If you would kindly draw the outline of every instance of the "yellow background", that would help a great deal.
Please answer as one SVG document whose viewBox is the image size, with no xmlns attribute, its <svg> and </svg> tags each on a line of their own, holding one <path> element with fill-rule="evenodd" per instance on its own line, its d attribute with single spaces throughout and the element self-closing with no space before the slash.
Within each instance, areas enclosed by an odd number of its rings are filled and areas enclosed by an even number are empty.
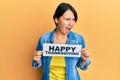
<svg viewBox="0 0 120 80">
<path fill-rule="evenodd" d="M 41 76 L 41 68 L 35 70 L 31 65 L 33 54 L 36 48 L 39 37 L 43 34 L 47 32 L 52 31 L 55 27 L 52 17 L 55 10 L 58 4 L 63 1 L 71 3 L 77 11 L 79 16 L 79 17 L 78 21 L 73 29 L 73 31 L 74 31 L 83 35 L 85 39 L 87 48 L 91 53 L 91 59 L 92 63 L 87 71 L 83 71 L 79 69 L 79 70 L 82 80 L 120 80 L 120 46 L 120 0 L 1 0 L 0 3 L 0 80 L 40 80 Z"/>
</svg>

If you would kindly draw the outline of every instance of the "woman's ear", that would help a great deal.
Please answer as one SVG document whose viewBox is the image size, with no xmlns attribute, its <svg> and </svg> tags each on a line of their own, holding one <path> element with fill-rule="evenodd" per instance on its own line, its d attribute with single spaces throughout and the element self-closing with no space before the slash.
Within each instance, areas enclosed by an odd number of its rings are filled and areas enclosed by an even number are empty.
<svg viewBox="0 0 120 80">
<path fill-rule="evenodd" d="M 55 23 L 58 24 L 58 20 L 59 19 L 55 18 Z"/>
</svg>

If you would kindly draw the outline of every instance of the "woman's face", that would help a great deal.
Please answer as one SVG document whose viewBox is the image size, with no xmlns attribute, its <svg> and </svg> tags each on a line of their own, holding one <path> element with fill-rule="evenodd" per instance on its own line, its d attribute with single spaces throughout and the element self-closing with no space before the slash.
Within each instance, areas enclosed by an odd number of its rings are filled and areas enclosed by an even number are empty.
<svg viewBox="0 0 120 80">
<path fill-rule="evenodd" d="M 71 10 L 67 10 L 58 20 L 56 17 L 55 21 L 57 24 L 57 31 L 63 35 L 67 35 L 73 27 L 76 21 L 75 22 L 75 18 L 73 12 Z"/>
</svg>

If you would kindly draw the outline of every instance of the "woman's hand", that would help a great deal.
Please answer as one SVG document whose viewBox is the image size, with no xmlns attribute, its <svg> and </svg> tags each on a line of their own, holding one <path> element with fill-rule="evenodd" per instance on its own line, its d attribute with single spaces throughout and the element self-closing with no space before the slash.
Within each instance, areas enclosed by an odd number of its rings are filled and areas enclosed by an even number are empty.
<svg viewBox="0 0 120 80">
<path fill-rule="evenodd" d="M 81 52 L 82 62 L 83 67 L 88 59 L 89 59 L 90 55 L 90 54 L 86 48 L 82 48 L 84 49 L 81 49 Z"/>
<path fill-rule="evenodd" d="M 33 55 L 33 59 L 38 63 L 36 64 L 40 64 L 40 58 L 43 52 L 44 51 L 35 51 Z"/>
</svg>

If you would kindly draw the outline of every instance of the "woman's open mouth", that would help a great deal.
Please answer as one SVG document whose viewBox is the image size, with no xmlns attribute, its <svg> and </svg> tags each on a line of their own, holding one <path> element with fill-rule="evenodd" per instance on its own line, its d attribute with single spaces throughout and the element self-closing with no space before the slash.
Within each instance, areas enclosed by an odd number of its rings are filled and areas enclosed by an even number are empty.
<svg viewBox="0 0 120 80">
<path fill-rule="evenodd" d="M 71 29 L 72 28 L 66 27 L 66 33 L 69 33 Z"/>
</svg>

